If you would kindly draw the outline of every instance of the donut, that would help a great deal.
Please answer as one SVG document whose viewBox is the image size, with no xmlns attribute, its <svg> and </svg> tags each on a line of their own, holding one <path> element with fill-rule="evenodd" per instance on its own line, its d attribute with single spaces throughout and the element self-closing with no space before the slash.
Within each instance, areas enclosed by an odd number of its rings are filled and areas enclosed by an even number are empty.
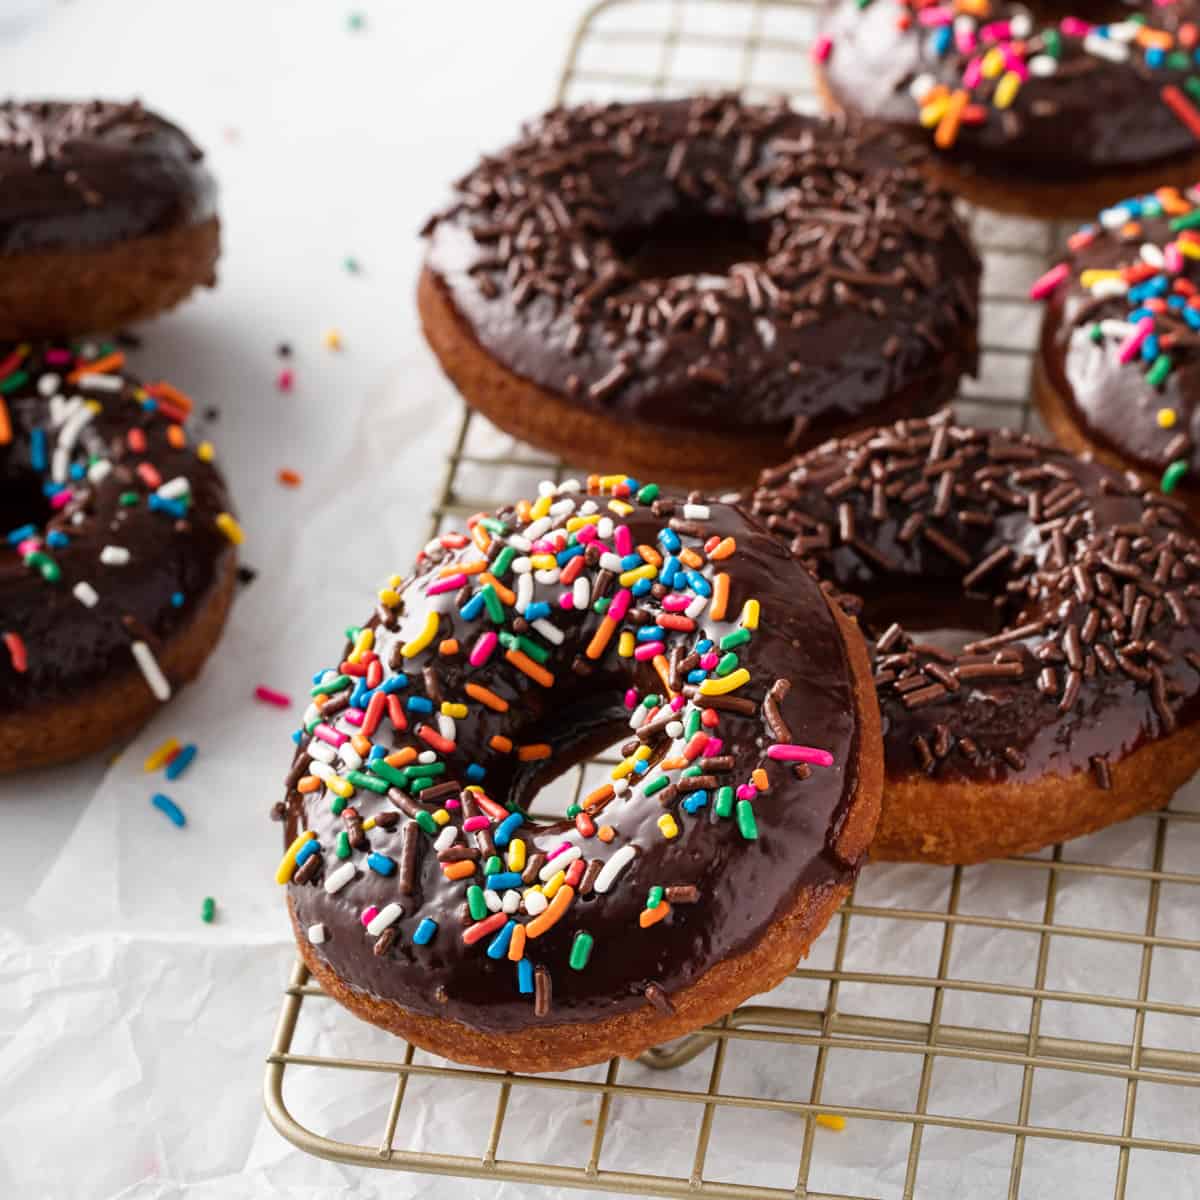
<svg viewBox="0 0 1200 1200">
<path fill-rule="evenodd" d="M 1130 194 L 1165 184 L 1186 186 L 1200 174 L 1200 74 L 1194 55 L 1200 28 L 1195 0 L 1142 0 L 1118 6 L 1120 19 L 1098 24 L 1095 4 L 1075 17 L 1061 4 L 1024 5 L 1003 0 L 971 0 L 923 5 L 904 0 L 826 0 L 813 53 L 816 81 L 827 107 L 883 121 L 933 149 L 931 178 L 985 207 L 1028 216 L 1084 218 Z"/>
<path fill-rule="evenodd" d="M 954 395 L 961 373 L 975 370 L 979 259 L 946 194 L 927 188 L 912 164 L 922 153 L 885 130 L 795 114 L 784 103 L 762 108 L 725 97 L 556 109 L 531 124 L 516 143 L 484 160 L 456 185 L 454 202 L 427 224 L 428 251 L 417 291 L 426 338 L 465 400 L 504 431 L 587 469 L 626 469 L 690 487 L 753 482 L 759 469 L 822 439 L 889 417 L 931 412 Z"/>
<path fill-rule="evenodd" d="M 1035 283 L 1030 294 L 1046 304 L 1034 369 L 1034 395 L 1045 423 L 1060 443 L 1075 451 L 1087 451 L 1115 468 L 1136 471 L 1189 504 L 1193 514 L 1200 512 L 1200 292 L 1200 190 L 1163 188 L 1109 207 L 1070 238 L 1066 258 Z"/>
<path fill-rule="evenodd" d="M 58 341 L 0 346 L 0 773 L 74 759 L 129 736 L 156 712 L 178 686 L 197 674 L 219 637 L 234 590 L 239 529 L 209 444 L 190 445 L 182 423 L 192 402 L 168 382 L 142 384 L 126 369 L 124 351 L 114 343 Z"/>
<path fill-rule="evenodd" d="M 282 804 L 287 848 L 279 870 L 302 958 L 323 988 L 355 1014 L 448 1059 L 503 1069 L 546 1072 L 633 1054 L 715 1019 L 790 972 L 848 892 L 876 824 L 883 767 L 878 719 L 865 643 L 788 550 L 734 505 L 673 497 L 621 475 L 544 485 L 538 497 L 471 520 L 469 535 L 447 534 L 426 545 L 408 579 L 388 578 L 369 621 L 351 630 L 341 655 L 316 675 Z M 616 738 L 621 759 L 562 812 L 534 818 L 529 806 L 544 785 Z"/>
<path fill-rule="evenodd" d="M 1200 542 L 1179 503 L 1100 465 L 1011 432 L 966 428 L 946 414 L 861 433 L 827 444 L 765 475 L 750 507 L 826 584 L 851 598 L 872 648 L 884 732 L 885 798 L 872 858 L 961 864 L 1026 852 L 1091 832 L 1144 810 L 1160 808 L 1200 766 Z"/>
<path fill-rule="evenodd" d="M 116 329 L 169 309 L 200 285 L 212 285 L 220 246 L 214 182 L 204 164 L 202 151 L 178 128 L 139 104 L 91 100 L 80 102 L 44 101 L 0 102 L 0 338 L 65 337 Z"/>
</svg>

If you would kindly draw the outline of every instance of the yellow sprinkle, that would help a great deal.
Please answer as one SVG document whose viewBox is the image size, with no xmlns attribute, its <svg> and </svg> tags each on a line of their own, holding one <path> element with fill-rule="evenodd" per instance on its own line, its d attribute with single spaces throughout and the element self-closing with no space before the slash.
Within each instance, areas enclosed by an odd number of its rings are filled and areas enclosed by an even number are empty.
<svg viewBox="0 0 1200 1200">
<path fill-rule="evenodd" d="M 196 453 L 198 459 L 204 462 L 212 462 L 215 453 L 213 445 L 210 441 L 202 441 L 197 447 Z"/>
<path fill-rule="evenodd" d="M 830 1129 L 838 1131 L 843 1131 L 846 1127 L 846 1118 L 842 1116 L 833 1114 L 819 1113 L 815 1119 L 817 1124 Z"/>
<path fill-rule="evenodd" d="M 625 481 L 626 476 L 622 475 L 605 475 L 600 477 L 599 481 L 601 490 L 613 488 L 621 484 Z"/>
<path fill-rule="evenodd" d="M 607 507 L 612 511 L 621 516 L 629 516 L 634 510 L 633 506 L 623 500 L 614 498 L 610 500 Z"/>
<path fill-rule="evenodd" d="M 510 872 L 521 872 L 524 868 L 526 861 L 526 844 L 521 838 L 514 838 L 509 845 L 506 860 L 507 867 Z"/>
<path fill-rule="evenodd" d="M 1200 243 L 1194 242 L 1190 240 L 1180 240 L 1175 243 L 1181 254 L 1186 257 L 1196 259 L 1200 259 Z"/>
<path fill-rule="evenodd" d="M 343 798 L 349 798 L 353 796 L 355 791 L 354 787 L 347 780 L 335 775 L 331 775 L 324 781 L 327 787 L 338 795 Z"/>
<path fill-rule="evenodd" d="M 323 343 L 327 349 L 335 351 L 341 351 L 343 344 L 340 332 L 336 329 L 330 329 L 323 335 Z"/>
<path fill-rule="evenodd" d="M 632 757 L 624 760 L 612 769 L 610 777 L 613 779 L 620 779 L 629 775 L 633 771 L 635 761 Z"/>
<path fill-rule="evenodd" d="M 704 695 L 722 695 L 736 690 L 749 681 L 750 675 L 746 668 L 739 668 L 725 677 L 705 679 L 700 685 L 700 692 Z"/>
<path fill-rule="evenodd" d="M 401 598 L 400 594 L 392 588 L 384 588 L 379 591 L 378 596 L 379 602 L 385 607 L 390 608 L 394 608 L 399 605 Z"/>
<path fill-rule="evenodd" d="M 468 715 L 468 708 L 465 704 L 446 701 L 442 703 L 440 710 L 443 715 L 456 719 L 465 719 Z"/>
<path fill-rule="evenodd" d="M 445 808 L 434 811 L 431 815 L 434 823 L 443 828 L 451 819 L 448 811 Z"/>
<path fill-rule="evenodd" d="M 376 817 L 370 817 L 363 821 L 362 827 L 365 833 L 376 827 Z"/>
<path fill-rule="evenodd" d="M 548 494 L 540 496 L 531 506 L 530 515 L 531 520 L 537 520 L 547 515 L 552 503 L 552 496 Z"/>
<path fill-rule="evenodd" d="M 748 599 L 743 607 L 740 624 L 747 629 L 754 630 L 758 628 L 761 611 L 759 601 L 755 599 Z"/>
<path fill-rule="evenodd" d="M 1121 271 L 1113 270 L 1092 268 L 1084 271 L 1080 274 L 1080 282 L 1083 287 L 1089 289 L 1096 284 L 1108 280 L 1121 278 Z"/>
<path fill-rule="evenodd" d="M 530 562 L 533 568 L 541 570 L 551 570 L 556 568 L 558 564 L 555 556 L 550 554 L 538 554 L 530 556 Z"/>
<path fill-rule="evenodd" d="M 364 654 L 371 650 L 374 644 L 374 630 L 370 628 L 363 628 L 357 638 L 353 649 L 347 660 L 354 663 L 360 662 Z"/>
<path fill-rule="evenodd" d="M 244 542 L 244 534 L 240 526 L 233 516 L 227 512 L 221 512 L 216 519 L 216 525 L 221 531 L 233 544 L 238 545 Z"/>
<path fill-rule="evenodd" d="M 144 761 L 144 771 L 148 773 L 156 770 L 163 766 L 179 747 L 180 743 L 176 738 L 170 738 L 165 741 L 152 752 Z"/>
<path fill-rule="evenodd" d="M 289 882 L 295 870 L 295 861 L 299 852 L 308 841 L 314 839 L 317 835 L 311 830 L 307 830 L 298 835 L 283 856 L 276 873 L 276 882 L 282 885 Z"/>
<path fill-rule="evenodd" d="M 950 100 L 949 96 L 943 96 L 921 107 L 919 115 L 919 123 L 926 128 L 935 127 L 940 121 L 949 105 Z"/>
<path fill-rule="evenodd" d="M 553 899 L 553 898 L 565 881 L 565 871 L 560 869 L 542 886 L 542 890 L 547 899 Z"/>
<path fill-rule="evenodd" d="M 618 644 L 618 656 L 628 658 L 633 656 L 635 650 L 636 642 L 635 636 L 631 631 L 625 630 L 620 634 Z"/>
<path fill-rule="evenodd" d="M 568 533 L 576 531 L 588 525 L 598 523 L 600 518 L 598 514 L 594 514 L 587 516 L 575 516 L 568 519 L 565 526 Z"/>
<path fill-rule="evenodd" d="M 431 611 L 427 615 L 423 628 L 413 639 L 405 643 L 402 649 L 403 657 L 410 658 L 417 654 L 431 643 L 436 635 L 439 624 L 439 618 L 437 612 Z"/>
<path fill-rule="evenodd" d="M 1174 410 L 1166 408 L 1162 408 L 1157 411 L 1156 417 L 1157 423 L 1160 428 L 1167 429 L 1172 428 L 1176 423 L 1177 419 L 1177 415 Z"/>
<path fill-rule="evenodd" d="M 1000 75 L 1005 65 L 1005 55 L 997 48 L 993 48 L 984 56 L 981 66 L 983 77 L 991 79 Z"/>
<path fill-rule="evenodd" d="M 994 106 L 999 109 L 1005 109 L 1011 106 L 1021 85 L 1020 77 L 1014 71 L 1007 71 L 1001 79 L 995 90 L 993 97 Z"/>
<path fill-rule="evenodd" d="M 650 563 L 646 563 L 641 566 L 623 572 L 619 577 L 618 582 L 621 587 L 628 587 L 642 579 L 653 579 L 658 575 L 657 567 Z"/>
<path fill-rule="evenodd" d="M 656 820 L 658 827 L 665 838 L 672 839 L 678 836 L 679 830 L 678 826 L 672 814 L 665 813 Z"/>
<path fill-rule="evenodd" d="M 391 574 L 386 582 L 386 586 L 392 589 L 399 589 L 403 582 L 403 577 L 399 574 Z"/>
</svg>

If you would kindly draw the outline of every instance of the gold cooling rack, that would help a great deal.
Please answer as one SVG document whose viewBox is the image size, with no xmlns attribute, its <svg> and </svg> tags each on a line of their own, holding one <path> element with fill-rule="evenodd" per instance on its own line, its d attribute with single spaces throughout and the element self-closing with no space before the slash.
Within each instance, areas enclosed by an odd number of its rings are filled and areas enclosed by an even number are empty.
<svg viewBox="0 0 1200 1200">
<path fill-rule="evenodd" d="M 264 1103 L 275 1128 L 304 1151 L 344 1163 L 490 1181 L 476 1192 L 490 1195 L 503 1181 L 659 1196 L 867 1200 L 843 1190 L 864 1164 L 886 1164 L 889 1197 L 1122 1197 L 1193 1200 L 1200 1195 L 1200 879 L 1200 815 L 1177 802 L 1170 810 L 1138 818 L 1114 834 L 1041 854 L 970 869 L 871 868 L 808 962 L 765 1003 L 745 1005 L 713 1028 L 631 1063 L 546 1078 L 445 1066 L 399 1041 L 382 1042 L 331 1003 L 298 963 L 287 988 L 266 1070 Z M 756 98 L 788 92 L 803 106 L 813 104 L 808 55 L 816 0 L 604 0 L 590 8 L 571 42 L 555 98 L 568 102 L 738 88 Z M 1026 386 L 1037 317 L 1024 297 L 1061 238 L 1058 228 L 971 214 L 985 255 L 982 368 L 959 401 L 959 414 L 978 423 L 1031 426 Z M 466 413 L 455 438 L 432 522 L 433 530 L 566 469 L 502 438 L 481 418 Z M 325 1082 L 382 1082 L 381 1129 L 341 1128 L 334 1104 L 301 1121 L 284 1094 L 299 1073 L 317 1071 Z M 669 1106 L 673 1132 L 686 1120 L 695 1140 L 666 1146 L 629 1166 L 612 1150 L 623 1104 L 649 1136 Z M 590 1114 L 553 1141 L 563 1153 L 528 1162 L 528 1131 L 565 1105 Z M 763 1183 L 750 1130 L 779 1129 L 771 1157 L 789 1163 L 784 1177 Z M 468 1139 L 452 1114 L 460 1096 L 485 1097 L 491 1124 Z M 942 1086 L 965 1081 L 980 1099 L 972 1116 L 938 1101 Z M 754 1057 L 788 1062 L 786 1087 L 762 1085 Z M 298 1050 L 313 1045 L 386 1046 L 383 1058 Z M 871 1079 L 874 1104 L 847 1103 L 841 1079 Z M 712 1162 L 742 1151 L 747 1161 L 733 1177 L 713 1177 Z M 1084 1077 L 1086 1103 L 1060 1103 L 1065 1080 L 1078 1090 Z M 1067 1153 L 1081 1165 L 1064 1187 L 1061 1166 Z M 578 797 L 588 768 L 580 767 L 565 784 Z M 910 908 L 888 903 L 898 894 L 922 900 Z M 987 938 L 985 956 L 959 954 Z"/>
</svg>

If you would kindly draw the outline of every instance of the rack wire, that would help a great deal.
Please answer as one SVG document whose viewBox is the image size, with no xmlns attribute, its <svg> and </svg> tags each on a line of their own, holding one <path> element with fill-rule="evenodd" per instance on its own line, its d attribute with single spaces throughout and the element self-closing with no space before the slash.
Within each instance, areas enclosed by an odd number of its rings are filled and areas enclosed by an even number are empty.
<svg viewBox="0 0 1200 1200">
<path fill-rule="evenodd" d="M 867 1200 L 856 1181 L 884 1179 L 891 1196 L 1148 1196 L 1166 1200 L 1200 1196 L 1200 890 L 1200 805 L 1186 796 L 1114 830 L 1046 852 L 974 868 L 874 867 L 866 873 L 807 963 L 763 1002 L 744 1005 L 716 1025 L 639 1060 L 556 1076 L 522 1076 L 448 1065 L 356 1023 L 325 996 L 298 962 L 286 990 L 265 1074 L 265 1109 L 279 1132 L 305 1151 L 346 1163 L 485 1180 L 653 1195 L 760 1200 Z M 736 88 L 757 99 L 788 92 L 800 108 L 815 107 L 808 55 L 818 0 L 601 0 L 588 11 L 571 41 L 555 98 L 567 102 Z M 1037 318 L 1025 295 L 1062 240 L 1060 228 L 968 213 L 985 259 L 981 370 L 959 396 L 959 415 L 977 423 L 1037 428 L 1026 387 Z M 505 438 L 467 409 L 455 436 L 430 526 L 434 532 L 546 477 L 564 478 L 569 469 Z M 381 1132 L 332 1135 L 337 1113 L 327 1109 L 306 1121 L 289 1109 L 284 1086 L 303 1070 L 384 1082 Z M 553 1160 L 521 1158 L 522 1130 L 563 1109 L 589 1113 Z M 468 1153 L 458 1124 L 403 1119 L 495 1095 L 483 1147 Z M 694 1143 L 629 1154 L 631 1126 L 678 1128 L 694 1123 Z M 949 1111 L 938 1097 L 945 1086 L 962 1099 L 964 1080 L 979 1081 L 979 1112 Z M 572 772 L 545 804 L 578 797 L 603 757 Z M 846 1080 L 878 1079 L 850 1103 Z M 306 1021 L 315 1025 L 313 1052 L 302 1051 Z M 849 1121 L 847 1133 L 830 1132 L 831 1117 Z M 717 1168 L 732 1157 L 741 1164 L 732 1177 Z M 330 1053 L 346 1041 L 356 1052 Z"/>
</svg>

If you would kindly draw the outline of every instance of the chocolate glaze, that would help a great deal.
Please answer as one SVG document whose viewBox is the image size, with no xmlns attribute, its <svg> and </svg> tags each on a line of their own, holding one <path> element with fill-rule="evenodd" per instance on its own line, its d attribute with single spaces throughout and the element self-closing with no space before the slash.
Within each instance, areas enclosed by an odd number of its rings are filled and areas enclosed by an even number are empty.
<svg viewBox="0 0 1200 1200">
<path fill-rule="evenodd" d="M 0 103 L 0 252 L 8 254 L 39 250 L 88 248 L 148 235 L 207 220 L 215 214 L 215 184 L 203 161 L 203 152 L 177 127 L 135 102 L 127 103 L 92 100 L 80 102 L 38 101 Z"/>
<path fill-rule="evenodd" d="M 749 715 L 718 708 L 721 747 L 716 760 L 695 760 L 722 785 L 746 784 L 753 768 L 765 766 L 771 787 L 753 798 L 759 839 L 744 840 L 734 819 L 716 816 L 715 787 L 695 816 L 681 810 L 684 794 L 641 796 L 636 788 L 592 811 L 597 825 L 617 830 L 611 843 L 583 835 L 570 820 L 529 821 L 518 830 L 530 853 L 552 850 L 564 839 L 581 846 L 590 865 L 632 844 L 637 856 L 606 894 L 578 895 L 550 932 L 526 942 L 526 957 L 549 972 L 553 997 L 548 1022 L 585 1022 L 667 1001 L 720 961 L 753 945 L 805 887 L 820 890 L 851 879 L 857 867 L 836 854 L 836 837 L 855 793 L 858 745 L 852 676 L 838 626 L 819 587 L 782 545 L 732 505 L 713 504 L 700 538 L 682 534 L 684 545 L 698 548 L 709 535 L 736 538 L 736 554 L 714 565 L 732 578 L 727 620 L 698 619 L 699 631 L 668 634 L 667 657 L 705 633 L 718 638 L 736 629 L 744 600 L 759 598 L 762 623 L 737 653 L 752 677 L 730 699 L 749 702 Z M 537 684 L 496 652 L 483 667 L 471 668 L 466 656 L 487 629 L 513 628 L 511 608 L 504 627 L 461 617 L 462 594 L 434 599 L 424 593 L 447 566 L 479 559 L 475 546 L 446 550 L 434 542 L 403 589 L 403 611 L 383 608 L 370 622 L 380 663 L 399 661 L 410 685 L 399 696 L 434 694 L 469 706 L 469 716 L 458 720 L 446 778 L 463 783 L 471 761 L 487 769 L 482 785 L 490 799 L 524 810 L 544 783 L 602 744 L 633 738 L 624 690 L 663 695 L 663 683 L 652 663 L 618 656 L 616 638 L 583 675 L 575 667 L 602 621 L 596 611 L 560 608 L 561 584 L 537 583 L 536 600 L 549 602 L 563 642 L 555 647 L 535 631 L 528 635 L 548 650 L 553 687 Z M 315 950 L 353 987 L 418 1011 L 497 1031 L 519 1029 L 535 1021 L 535 996 L 518 994 L 516 963 L 486 957 L 488 941 L 464 945 L 463 894 L 482 874 L 458 883 L 444 880 L 431 839 L 388 797 L 360 788 L 349 802 L 363 820 L 388 813 L 395 827 L 368 831 L 369 849 L 401 861 L 405 837 L 417 837 L 415 889 L 403 895 L 396 874 L 385 877 L 368 869 L 364 852 L 354 851 L 355 878 L 332 896 L 321 885 L 340 864 L 335 843 L 348 819 L 331 811 L 331 792 L 295 790 L 310 768 L 305 735 L 288 782 L 287 837 L 309 828 L 320 839 L 319 870 L 287 889 L 301 929 L 323 923 L 328 939 Z M 766 747 L 777 740 L 762 709 L 764 697 L 779 677 L 793 684 L 778 706 L 794 741 L 830 750 L 835 765 L 802 769 L 766 758 Z M 406 910 L 384 954 L 359 919 L 364 909 L 396 901 Z M 676 504 L 660 501 L 625 518 L 636 545 L 653 546 Z M 684 888 L 666 919 L 646 930 L 638 926 L 650 887 Z M 547 761 L 523 763 L 489 745 L 497 733 L 521 745 L 548 742 L 554 751 Z M 442 611 L 432 647 L 398 660 L 396 651 L 422 629 L 431 608 Z M 409 731 L 398 735 L 385 721 L 374 736 L 377 744 L 426 748 L 415 734 L 420 717 L 409 714 Z M 582 971 L 567 966 L 572 943 L 579 930 L 596 939 L 590 961 Z M 655 619 L 663 608 L 658 595 L 641 596 L 624 627 Z M 646 736 L 655 762 L 676 753 L 686 741 L 660 732 Z M 496 713 L 466 694 L 467 684 L 483 685 L 512 706 Z M 438 921 L 437 935 L 428 946 L 414 945 L 413 933 L 425 916 Z M 668 841 L 656 825 L 665 814 L 674 814 L 681 834 Z M 615 595 L 593 564 L 583 574 L 602 595 Z M 449 657 L 436 651 L 440 640 L 454 637 L 461 649 Z M 479 835 L 459 832 L 456 846 L 478 846 Z M 524 527 L 509 510 L 498 514 L 510 530 Z M 431 812 L 448 797 L 423 804 Z"/>
<path fill-rule="evenodd" d="M 765 474 L 753 500 L 753 510 L 825 580 L 850 595 L 875 649 L 877 686 L 884 723 L 886 772 L 894 779 L 922 771 L 937 777 L 990 781 L 1036 779 L 1048 773 L 1094 772 L 1200 715 L 1200 545 L 1176 503 L 1096 464 L 1019 435 L 960 427 L 946 413 L 933 420 L 901 423 L 824 446 Z M 979 630 L 958 653 L 944 653 L 945 639 L 903 625 L 919 604 L 926 625 Z"/>
<path fill-rule="evenodd" d="M 1074 181 L 1132 166 L 1166 165 L 1196 153 L 1196 138 L 1163 101 L 1160 90 L 1168 84 L 1181 88 L 1196 69 L 1187 52 L 1179 64 L 1150 68 L 1137 45 L 1127 62 L 1111 62 L 1084 49 L 1082 38 L 1063 35 L 1058 73 L 1042 78 L 1033 73 L 1021 84 L 1009 108 L 996 107 L 992 99 L 1002 75 L 982 79 L 969 93 L 983 120 L 961 126 L 946 158 L 981 174 L 1009 180 Z M 934 127 L 922 129 L 909 87 L 922 74 L 953 91 L 962 87 L 963 72 L 980 51 L 961 52 L 952 40 L 944 55 L 937 54 L 931 29 L 914 18 L 905 29 L 899 25 L 913 10 L 901 0 L 874 0 L 864 8 L 855 0 L 828 0 L 820 31 L 832 39 L 832 48 L 820 71 L 836 102 L 850 111 L 906 130 L 923 142 L 933 143 Z M 1191 0 L 1162 5 L 1150 1 L 1113 7 L 1117 20 L 1142 15 L 1148 28 L 1175 34 L 1181 25 L 1197 20 L 1198 6 Z M 1042 51 L 1045 29 L 1056 30 L 1065 7 L 1043 8 L 1025 42 L 1031 58 Z M 1030 13 L 1028 5 L 991 0 L 980 26 Z M 1103 20 L 1091 12 L 1082 13 L 1090 21 Z"/>
<path fill-rule="evenodd" d="M 975 364 L 974 333 L 980 263 L 946 193 L 929 189 L 912 166 L 922 153 L 885 130 L 797 115 L 784 104 L 758 108 L 728 97 L 556 109 L 531 124 L 518 142 L 484 161 L 457 184 L 454 204 L 429 222 L 428 263 L 483 348 L 516 374 L 591 410 L 666 428 L 677 425 L 736 430 L 774 429 L 797 438 L 872 417 L 891 397 L 921 382 L 916 402 L 929 412 Z"/>
<path fill-rule="evenodd" d="M 1184 460 L 1194 476 L 1200 465 L 1200 336 L 1170 309 L 1155 316 L 1155 330 L 1161 351 L 1170 356 L 1173 366 L 1163 382 L 1156 385 L 1147 380 L 1148 363 L 1140 355 L 1123 365 L 1116 356 L 1122 337 L 1093 335 L 1098 323 L 1112 319 L 1127 324 L 1130 312 L 1138 306 L 1123 296 L 1096 298 L 1080 281 L 1085 270 L 1121 270 L 1146 264 L 1140 249 L 1146 245 L 1163 247 L 1178 237 L 1169 227 L 1175 216 L 1165 214 L 1155 217 L 1143 216 L 1110 229 L 1100 225 L 1088 226 L 1075 241 L 1076 247 L 1067 260 L 1071 272 L 1050 297 L 1042 330 L 1040 359 L 1053 385 L 1089 438 L 1147 472 L 1159 474 L 1173 461 Z M 1200 285 L 1200 261 L 1183 256 L 1182 269 L 1168 277 Z M 1156 416 L 1163 409 L 1175 415 L 1170 426 L 1160 425 Z M 1182 212 L 1192 211 L 1193 205 L 1178 197 Z"/>
<path fill-rule="evenodd" d="M 138 669 L 129 649 L 134 640 L 146 641 L 152 651 L 194 621 L 227 569 L 234 547 L 213 522 L 231 504 L 217 469 L 197 458 L 195 447 L 171 445 L 167 434 L 172 421 L 152 406 L 140 383 L 122 367 L 108 368 L 106 377 L 122 382 L 119 392 L 67 377 L 80 362 L 92 361 L 112 348 L 92 344 L 36 343 L 11 367 L 13 346 L 0 346 L 0 402 L 11 426 L 11 441 L 0 432 L 0 633 L 16 633 L 25 645 L 29 664 L 24 672 L 14 671 L 9 655 L 0 651 L 0 711 L 25 710 L 83 698 L 87 690 Z M 112 470 L 98 482 L 67 476 L 68 501 L 54 510 L 42 490 L 53 481 L 55 450 L 68 423 L 54 420 L 55 396 L 102 406 L 78 436 L 68 462 L 80 472 L 92 461 L 108 461 Z M 138 467 L 151 466 L 164 483 L 182 477 L 190 482 L 191 502 L 185 519 L 149 509 L 150 487 Z M 7 535 L 31 522 L 37 527 L 36 542 L 62 573 L 56 581 L 46 579 L 36 562 L 28 565 Z M 106 546 L 119 546 L 131 552 L 126 565 L 104 565 L 99 557 Z M 73 591 L 80 582 L 92 585 L 100 600 L 90 608 Z M 34 466 L 35 430 L 45 437 L 45 467 Z M 145 439 L 144 453 L 132 449 L 129 432 L 138 430 Z M 137 504 L 122 504 L 122 496 L 137 496 Z"/>
</svg>

